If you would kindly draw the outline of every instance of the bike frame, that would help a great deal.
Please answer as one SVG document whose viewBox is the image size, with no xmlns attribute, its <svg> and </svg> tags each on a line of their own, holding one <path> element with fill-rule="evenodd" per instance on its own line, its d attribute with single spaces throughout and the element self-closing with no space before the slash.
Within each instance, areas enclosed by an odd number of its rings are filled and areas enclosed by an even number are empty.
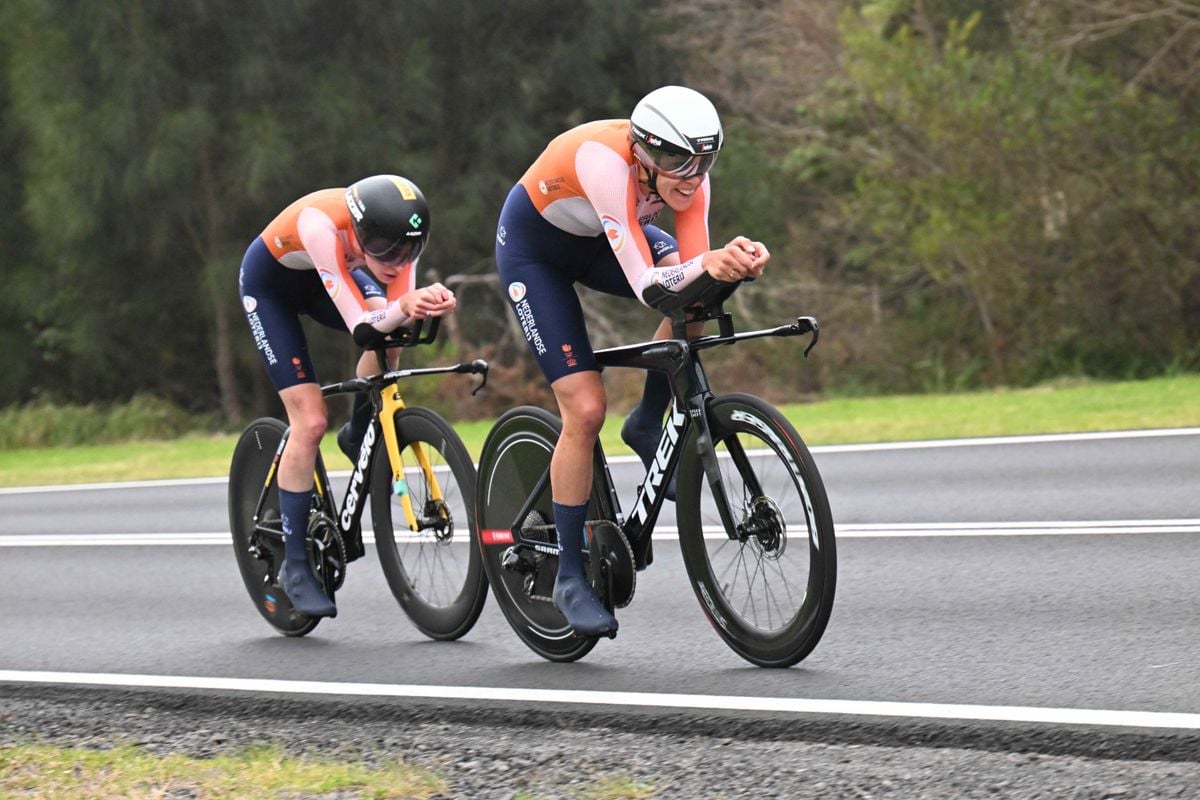
<svg viewBox="0 0 1200 800">
<path fill-rule="evenodd" d="M 812 333 L 812 339 L 804 351 L 805 357 L 815 345 L 819 336 L 818 322 L 812 317 L 800 317 L 790 325 L 738 334 L 733 331 L 732 318 L 718 306 L 713 311 L 685 317 L 683 309 L 672 313 L 674 338 L 598 350 L 595 354 L 602 368 L 619 367 L 666 372 L 672 389 L 673 403 L 652 463 L 639 487 L 630 516 L 625 519 L 601 446 L 596 444 L 597 461 L 604 469 L 604 495 L 599 498 L 601 517 L 617 522 L 633 551 L 636 569 L 642 570 L 653 561 L 651 537 L 665 498 L 661 489 L 667 485 L 677 469 L 681 442 L 696 426 L 699 456 L 724 524 L 731 538 L 736 538 L 708 421 L 707 406 L 713 396 L 699 354 L 703 350 L 756 338 L 797 336 Z M 550 475 L 548 467 L 511 525 L 516 540 L 532 546 L 542 543 L 523 540 L 522 523 L 549 485 Z M 719 320 L 720 334 L 687 341 L 686 325 L 709 319 Z M 730 452 L 736 463 L 748 465 L 747 456 L 735 445 Z M 752 474 L 752 470 L 742 469 L 743 474 Z"/>
<path fill-rule="evenodd" d="M 483 375 L 483 380 L 473 393 L 479 391 L 486 384 L 488 365 L 482 360 L 451 366 L 387 370 L 386 351 L 393 347 L 404 347 L 431 342 L 436 335 L 439 321 L 434 317 L 430 330 L 422 335 L 420 325 L 404 338 L 388 340 L 376 349 L 382 374 L 365 378 L 355 378 L 321 387 L 323 398 L 365 391 L 370 398 L 375 412 L 366 432 L 340 507 L 333 503 L 331 484 L 319 454 L 313 481 L 318 502 L 334 521 L 345 542 L 358 541 L 361 530 L 361 520 L 369 490 L 375 451 L 382 436 L 392 473 L 393 492 L 400 496 L 405 519 L 411 531 L 418 532 L 421 528 L 407 489 L 403 456 L 398 443 L 394 424 L 383 425 L 384 420 L 392 421 L 406 407 L 398 386 L 399 381 L 409 377 L 451 373 Z M 266 478 L 254 515 L 256 530 L 282 536 L 284 532 L 262 524 L 261 516 L 284 449 L 290 436 L 290 428 L 285 430 Z M 439 482 L 423 446 L 419 442 L 409 445 L 435 500 L 443 500 Z"/>
</svg>

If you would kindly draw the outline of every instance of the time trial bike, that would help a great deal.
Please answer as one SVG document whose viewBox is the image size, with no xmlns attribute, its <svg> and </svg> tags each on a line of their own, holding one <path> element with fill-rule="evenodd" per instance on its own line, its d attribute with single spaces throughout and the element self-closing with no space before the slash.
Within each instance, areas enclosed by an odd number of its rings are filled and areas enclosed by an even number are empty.
<svg viewBox="0 0 1200 800">
<path fill-rule="evenodd" d="M 664 371 L 670 380 L 674 399 L 654 458 L 639 487 L 628 517 L 623 513 L 602 448 L 596 445 L 585 535 L 585 560 L 588 578 L 609 611 L 626 606 L 634 596 L 637 572 L 653 562 L 652 536 L 668 484 L 677 473 L 677 533 L 684 563 L 697 600 L 718 635 L 740 656 L 763 667 L 787 667 L 806 657 L 820 640 L 830 616 L 836 584 L 836 542 L 830 507 L 816 464 L 794 426 L 773 406 L 747 393 L 713 395 L 699 353 L 756 338 L 811 335 L 805 355 L 815 346 L 820 329 L 812 316 L 772 329 L 738 333 L 723 305 L 738 284 L 721 282 L 704 275 L 678 293 L 650 286 L 646 300 L 672 319 L 673 338 L 596 351 L 600 366 Z M 558 554 L 548 467 L 562 425 L 558 417 L 540 408 L 525 405 L 504 413 L 491 429 L 481 453 L 476 504 L 484 566 L 496 600 L 514 631 L 534 652 L 551 661 L 574 661 L 590 651 L 599 638 L 577 636 L 552 601 Z M 720 333 L 688 340 L 688 324 L 717 321 Z"/>
<path fill-rule="evenodd" d="M 306 538 L 311 567 L 331 599 L 345 580 L 347 564 L 365 555 L 361 521 L 369 497 L 374 541 L 389 587 L 402 609 L 421 632 L 434 639 L 449 640 L 461 637 L 474 625 L 486 600 L 487 582 L 481 567 L 473 503 L 476 471 L 470 455 L 451 425 L 432 409 L 405 406 L 397 382 L 415 376 L 455 373 L 483 376 L 475 392 L 487 382 L 488 364 L 483 360 L 438 367 L 388 370 L 387 350 L 428 344 L 437 337 L 438 317 L 423 330 L 424 319 L 411 329 L 400 329 L 367 349 L 377 352 L 381 373 L 321 387 L 324 397 L 366 392 L 375 412 L 355 461 L 339 508 L 326 468 L 318 453 Z M 277 467 L 290 430 L 283 421 L 268 416 L 249 422 L 236 445 L 230 470 L 228 503 L 235 556 L 246 588 L 257 610 L 269 624 L 287 636 L 302 636 L 313 630 L 321 619 L 294 610 L 278 579 L 284 556 L 284 536 L 279 509 Z"/>
</svg>

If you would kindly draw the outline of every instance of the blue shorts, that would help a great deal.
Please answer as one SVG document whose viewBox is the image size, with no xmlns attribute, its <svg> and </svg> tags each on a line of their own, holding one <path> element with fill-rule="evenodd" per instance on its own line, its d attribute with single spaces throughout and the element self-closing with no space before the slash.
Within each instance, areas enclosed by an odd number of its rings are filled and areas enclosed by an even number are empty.
<svg viewBox="0 0 1200 800">
<path fill-rule="evenodd" d="M 277 391 L 303 383 L 316 383 L 317 379 L 299 317 L 302 313 L 327 327 L 349 333 L 343 318 L 325 289 L 316 270 L 298 270 L 285 267 L 274 258 L 261 238 L 257 238 L 246 251 L 239 276 L 239 290 L 244 311 L 257 347 Z M 364 297 L 387 297 L 384 291 L 365 268 L 351 272 Z"/>
<path fill-rule="evenodd" d="M 518 184 L 511 190 L 501 212 L 497 233 L 496 260 L 503 288 L 530 347 L 548 381 L 553 382 L 566 375 L 582 371 L 599 371 L 588 336 L 584 316 L 574 284 L 579 283 L 606 294 L 637 299 L 604 234 L 588 237 L 569 234 L 546 221 L 534 207 L 523 186 Z M 655 263 L 678 251 L 675 239 L 655 225 L 643 225 Z"/>
</svg>

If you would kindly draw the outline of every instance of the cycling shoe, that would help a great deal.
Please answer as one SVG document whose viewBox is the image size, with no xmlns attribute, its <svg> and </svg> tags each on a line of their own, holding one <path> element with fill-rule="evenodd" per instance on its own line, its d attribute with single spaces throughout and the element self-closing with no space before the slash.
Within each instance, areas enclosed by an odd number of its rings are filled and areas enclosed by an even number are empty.
<svg viewBox="0 0 1200 800">
<path fill-rule="evenodd" d="M 374 415 L 374 410 L 365 392 L 356 392 L 351 417 L 339 430 L 336 439 L 339 447 L 349 460 L 353 463 L 357 461 L 365 435 Z"/>
<path fill-rule="evenodd" d="M 618 627 L 617 619 L 605 609 L 585 578 L 581 576 L 557 577 L 554 585 L 553 596 L 554 604 L 564 615 L 578 636 L 598 636 L 615 634 Z"/>
<path fill-rule="evenodd" d="M 313 617 L 336 617 L 337 611 L 335 604 L 326 594 L 324 588 L 306 564 L 285 559 L 284 564 L 279 573 L 279 583 L 296 610 Z"/>
<path fill-rule="evenodd" d="M 337 444 L 341 450 L 352 463 L 357 461 L 365 435 L 365 431 L 361 432 L 356 432 L 352 430 L 352 422 L 346 422 L 339 430 L 336 437 Z"/>
<path fill-rule="evenodd" d="M 636 410 L 626 418 L 621 430 L 622 441 L 639 455 L 648 471 L 655 459 L 658 445 L 662 434 L 662 427 L 660 423 L 643 424 Z M 676 500 L 676 478 L 673 474 L 663 493 L 666 499 L 672 501 Z"/>
</svg>

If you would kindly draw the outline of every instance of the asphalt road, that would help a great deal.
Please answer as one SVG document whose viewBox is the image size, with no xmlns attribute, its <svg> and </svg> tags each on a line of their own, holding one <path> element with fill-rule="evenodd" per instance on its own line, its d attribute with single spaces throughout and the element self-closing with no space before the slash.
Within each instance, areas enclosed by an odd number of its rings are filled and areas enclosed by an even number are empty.
<svg viewBox="0 0 1200 800">
<path fill-rule="evenodd" d="M 839 535 L 839 582 L 833 617 L 823 641 L 807 660 L 788 670 L 761 670 L 742 661 L 710 630 L 687 583 L 678 551 L 669 540 L 656 544 L 656 562 L 640 575 L 634 603 L 621 612 L 622 632 L 574 665 L 550 664 L 533 655 L 514 637 L 491 599 L 476 627 L 458 643 L 431 643 L 411 626 L 391 598 L 373 552 L 353 565 L 338 598 L 340 614 L 302 640 L 278 636 L 257 616 L 244 592 L 228 545 L 223 481 L 0 492 L 0 680 L 21 683 L 21 674 L 40 672 L 305 681 L 328 683 L 607 693 L 612 699 L 638 693 L 812 701 L 1200 714 L 1200 619 L 1195 578 L 1200 549 L 1200 430 L 1167 435 L 818 449 L 815 457 L 827 483 Z M 632 497 L 633 466 L 613 465 L 623 497 Z M 126 534 L 162 534 L 135 544 L 113 544 Z"/>
</svg>

